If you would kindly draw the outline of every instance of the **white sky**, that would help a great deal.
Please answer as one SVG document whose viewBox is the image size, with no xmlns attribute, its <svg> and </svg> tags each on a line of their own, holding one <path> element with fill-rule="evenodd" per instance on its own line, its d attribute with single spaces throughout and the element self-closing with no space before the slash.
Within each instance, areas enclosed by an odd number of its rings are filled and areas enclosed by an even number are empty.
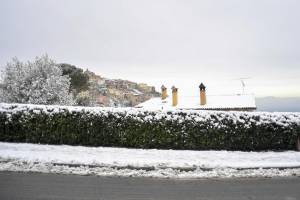
<svg viewBox="0 0 300 200">
<path fill-rule="evenodd" d="M 1 0 L 0 13 L 0 64 L 2 68 L 14 55 L 25 61 L 46 53 L 56 61 L 69 63 L 83 68 L 87 68 L 109 78 L 119 78 L 151 84 L 157 87 L 164 83 L 169 89 L 174 83 L 184 95 L 198 95 L 198 86 L 202 81 L 206 84 L 208 93 L 236 93 L 241 92 L 241 85 L 237 78 L 244 77 L 251 77 L 246 81 L 246 91 L 254 93 L 258 96 L 300 96 L 300 11 L 300 0 L 189 0 L 153 0 L 149 1 L 139 0 L 86 1 L 64 0 Z"/>
</svg>

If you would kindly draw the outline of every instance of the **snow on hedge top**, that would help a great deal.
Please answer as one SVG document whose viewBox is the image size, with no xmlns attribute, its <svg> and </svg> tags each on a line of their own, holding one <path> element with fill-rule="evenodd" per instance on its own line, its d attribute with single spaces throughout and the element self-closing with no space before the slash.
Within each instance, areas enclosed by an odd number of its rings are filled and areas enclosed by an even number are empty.
<svg viewBox="0 0 300 200">
<path fill-rule="evenodd" d="M 172 97 L 170 96 L 166 99 L 162 101 L 160 97 L 153 98 L 136 106 L 138 108 L 142 108 L 151 110 L 168 109 L 204 109 L 202 110 L 209 109 L 240 109 L 245 108 L 256 109 L 255 100 L 254 95 L 250 94 L 245 94 L 241 95 L 207 95 L 206 100 L 206 105 L 200 105 L 200 98 L 196 96 L 178 96 L 178 105 L 175 107 L 172 106 Z"/>
<path fill-rule="evenodd" d="M 271 123 L 277 124 L 281 126 L 300 125 L 300 112 L 251 112 L 229 111 L 215 111 L 193 110 L 163 110 L 151 111 L 140 108 L 124 108 L 102 107 L 91 107 L 69 106 L 45 105 L 21 104 L 14 104 L 0 103 L 0 114 L 4 112 L 7 116 L 19 112 L 26 114 L 34 113 L 38 114 L 42 112 L 50 115 L 52 114 L 68 112 L 81 112 L 87 115 L 95 115 L 108 116 L 108 114 L 112 114 L 116 117 L 132 117 L 139 121 L 149 121 L 147 122 L 156 121 L 162 119 L 171 120 L 175 120 L 180 123 L 186 120 L 191 120 L 196 122 L 201 121 L 212 121 L 217 127 L 223 119 L 231 120 L 235 123 L 242 123 L 246 126 L 251 126 L 253 122 L 258 125 L 260 124 Z"/>
</svg>

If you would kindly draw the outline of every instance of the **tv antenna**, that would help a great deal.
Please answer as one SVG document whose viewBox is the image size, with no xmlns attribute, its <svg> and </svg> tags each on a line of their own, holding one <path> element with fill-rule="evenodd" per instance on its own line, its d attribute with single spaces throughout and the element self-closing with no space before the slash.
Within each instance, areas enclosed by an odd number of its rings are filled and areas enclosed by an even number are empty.
<svg viewBox="0 0 300 200">
<path fill-rule="evenodd" d="M 232 79 L 235 80 L 239 80 L 241 82 L 242 88 L 242 94 L 246 93 L 245 92 L 245 86 L 246 88 L 245 81 L 243 80 L 251 79 L 251 77 L 240 77 L 242 78 Z"/>
</svg>

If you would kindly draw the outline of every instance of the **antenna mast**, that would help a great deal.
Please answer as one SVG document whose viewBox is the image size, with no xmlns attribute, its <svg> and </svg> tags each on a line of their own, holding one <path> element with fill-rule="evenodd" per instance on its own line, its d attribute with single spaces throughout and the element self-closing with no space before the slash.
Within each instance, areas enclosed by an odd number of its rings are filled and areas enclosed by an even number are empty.
<svg viewBox="0 0 300 200">
<path fill-rule="evenodd" d="M 245 81 L 244 83 L 243 79 L 240 80 L 242 85 L 242 89 L 243 93 L 241 94 L 244 94 L 245 88 Z"/>
<path fill-rule="evenodd" d="M 245 81 L 243 80 L 250 79 L 252 78 L 250 77 L 243 77 L 245 78 L 232 79 L 235 80 L 239 80 L 241 82 L 242 88 L 242 94 L 245 94 L 245 86 L 246 88 Z"/>
</svg>

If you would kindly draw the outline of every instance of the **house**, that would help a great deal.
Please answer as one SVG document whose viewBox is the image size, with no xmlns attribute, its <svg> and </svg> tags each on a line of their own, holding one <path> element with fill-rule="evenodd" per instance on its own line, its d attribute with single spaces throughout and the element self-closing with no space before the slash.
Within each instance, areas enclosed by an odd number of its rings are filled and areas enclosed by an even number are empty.
<svg viewBox="0 0 300 200">
<path fill-rule="evenodd" d="M 161 97 L 152 98 L 149 100 L 135 106 L 137 108 L 142 108 L 152 110 L 170 110 L 174 109 L 179 110 L 211 110 L 234 111 L 252 111 L 256 110 L 255 100 L 255 96 L 252 94 L 245 94 L 223 95 L 206 95 L 206 88 L 202 82 L 199 87 L 199 96 L 182 96 L 178 95 L 178 88 L 172 86 L 172 95 L 170 96 L 167 95 L 167 88 L 164 86 L 161 87 Z"/>
</svg>

